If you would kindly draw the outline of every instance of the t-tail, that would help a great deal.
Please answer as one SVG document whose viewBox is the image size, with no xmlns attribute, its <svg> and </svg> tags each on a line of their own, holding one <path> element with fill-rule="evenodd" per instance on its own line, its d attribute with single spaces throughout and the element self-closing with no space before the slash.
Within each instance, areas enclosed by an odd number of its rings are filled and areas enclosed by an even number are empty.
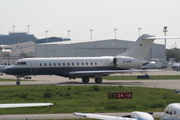
<svg viewBox="0 0 180 120">
<path fill-rule="evenodd" d="M 135 58 L 140 59 L 144 59 L 153 43 L 155 39 L 180 39 L 179 37 L 156 37 L 151 35 L 145 34 L 141 36 L 140 36 L 136 42 L 125 52 L 121 54 L 117 55 L 118 56 L 126 56 Z"/>
<path fill-rule="evenodd" d="M 140 59 L 144 59 L 147 54 L 149 50 L 152 45 L 152 44 L 155 39 L 146 39 L 149 38 L 154 37 L 156 36 L 147 35 L 149 34 L 145 34 L 141 36 L 140 36 L 136 42 L 125 52 L 121 54 L 117 55 L 118 56 L 126 56 Z"/>
</svg>

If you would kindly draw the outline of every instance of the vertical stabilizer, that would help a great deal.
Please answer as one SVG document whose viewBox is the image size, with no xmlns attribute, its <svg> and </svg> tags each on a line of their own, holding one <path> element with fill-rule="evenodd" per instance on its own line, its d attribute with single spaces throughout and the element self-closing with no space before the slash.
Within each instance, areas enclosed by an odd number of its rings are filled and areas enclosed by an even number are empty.
<svg viewBox="0 0 180 120">
<path fill-rule="evenodd" d="M 144 59 L 149 50 L 152 45 L 153 41 L 155 40 L 154 36 L 148 35 L 149 34 L 145 34 L 141 36 L 140 36 L 134 44 L 125 52 L 121 54 L 117 55 L 118 56 L 126 56 L 140 59 Z M 149 39 L 150 38 L 152 37 L 152 38 L 152 39 Z M 146 39 L 147 37 L 148 39 Z"/>
</svg>

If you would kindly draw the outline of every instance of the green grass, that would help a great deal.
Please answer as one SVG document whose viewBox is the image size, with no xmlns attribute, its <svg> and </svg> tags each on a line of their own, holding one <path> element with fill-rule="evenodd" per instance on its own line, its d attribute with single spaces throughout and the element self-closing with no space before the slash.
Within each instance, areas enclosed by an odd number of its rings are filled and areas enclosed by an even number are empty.
<svg viewBox="0 0 180 120">
<path fill-rule="evenodd" d="M 145 79 L 148 80 L 171 80 L 169 79 L 173 80 L 172 79 L 176 80 L 180 80 L 180 75 L 150 75 L 150 79 Z M 103 77 L 103 79 L 110 80 L 140 80 L 142 79 L 137 79 L 137 76 L 133 75 L 128 76 L 126 75 L 122 75 L 118 76 L 109 76 Z"/>
<path fill-rule="evenodd" d="M 170 103 L 175 102 L 179 102 L 180 95 L 173 93 L 173 90 L 160 89 L 154 88 L 132 87 L 110 86 L 63 86 L 45 85 L 41 86 L 0 86 L 0 103 L 26 103 L 35 102 L 33 103 L 40 102 L 50 102 L 56 104 L 51 107 L 42 107 L 20 108 L 10 108 L 0 109 L 0 114 L 23 114 L 46 113 L 62 113 L 83 112 L 91 112 L 89 113 L 97 112 L 95 113 L 102 112 L 120 112 L 143 111 L 162 111 L 162 108 L 166 107 Z M 108 92 L 133 92 L 133 99 L 108 99 Z"/>
<path fill-rule="evenodd" d="M 14 79 L 8 79 L 0 78 L 0 82 L 11 81 L 16 81 L 16 80 L 15 76 Z M 34 81 L 36 80 L 29 79 L 25 80 L 27 79 L 21 79 L 21 81 Z"/>
<path fill-rule="evenodd" d="M 4 81 L 2 82 L 7 81 L 15 81 L 15 79 L 8 79 L 0 78 L 0 82 L 1 82 Z"/>
</svg>

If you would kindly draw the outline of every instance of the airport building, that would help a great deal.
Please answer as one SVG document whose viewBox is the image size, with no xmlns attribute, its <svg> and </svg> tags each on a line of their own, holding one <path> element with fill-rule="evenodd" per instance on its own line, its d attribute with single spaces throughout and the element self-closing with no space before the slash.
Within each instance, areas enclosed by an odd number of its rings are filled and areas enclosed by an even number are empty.
<svg viewBox="0 0 180 120">
<path fill-rule="evenodd" d="M 88 41 L 79 41 L 73 42 L 75 41 L 54 42 L 50 43 L 36 44 L 35 49 L 35 56 L 38 57 L 87 57 L 108 56 L 114 56 L 120 54 L 124 52 L 133 45 L 134 42 L 133 41 L 121 40 L 114 39 L 111 39 L 107 40 L 102 40 L 92 41 L 94 40 Z M 151 49 L 149 51 L 145 59 L 146 60 L 150 61 L 153 58 L 164 59 L 165 57 L 165 46 L 160 44 L 153 44 Z"/>
<path fill-rule="evenodd" d="M 25 32 L 21 32 L 19 33 L 10 33 L 7 35 L 0 35 L 0 45 L 11 45 L 21 43 L 33 41 L 38 39 L 32 34 L 28 34 Z"/>
<path fill-rule="evenodd" d="M 37 44 L 45 43 L 56 42 L 69 41 L 72 39 L 68 38 L 64 38 L 54 37 L 51 37 L 47 38 L 39 39 L 32 41 L 35 42 Z"/>
</svg>

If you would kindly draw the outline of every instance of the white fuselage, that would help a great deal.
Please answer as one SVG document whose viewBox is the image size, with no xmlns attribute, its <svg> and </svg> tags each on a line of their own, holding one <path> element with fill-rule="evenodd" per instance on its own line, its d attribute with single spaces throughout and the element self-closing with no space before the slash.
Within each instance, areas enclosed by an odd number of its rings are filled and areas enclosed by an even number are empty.
<svg viewBox="0 0 180 120">
<path fill-rule="evenodd" d="M 69 57 L 59 58 L 61 57 L 55 58 L 26 58 L 18 60 L 16 64 L 9 67 L 4 71 L 5 73 L 13 75 L 20 75 L 18 76 L 25 75 L 52 75 L 52 74 L 61 76 L 70 77 L 69 72 L 78 71 L 83 71 L 102 70 L 115 70 L 128 69 L 137 67 L 141 66 L 146 63 L 148 61 L 136 59 L 131 57 L 119 57 L 121 56 L 116 57 L 110 56 L 106 56 L 108 57 Z M 115 61 L 113 61 L 114 58 L 117 60 Z"/>
<path fill-rule="evenodd" d="M 161 113 L 160 120 L 180 120 L 180 103 L 171 103 L 171 105 L 170 103 L 162 114 Z"/>
</svg>

